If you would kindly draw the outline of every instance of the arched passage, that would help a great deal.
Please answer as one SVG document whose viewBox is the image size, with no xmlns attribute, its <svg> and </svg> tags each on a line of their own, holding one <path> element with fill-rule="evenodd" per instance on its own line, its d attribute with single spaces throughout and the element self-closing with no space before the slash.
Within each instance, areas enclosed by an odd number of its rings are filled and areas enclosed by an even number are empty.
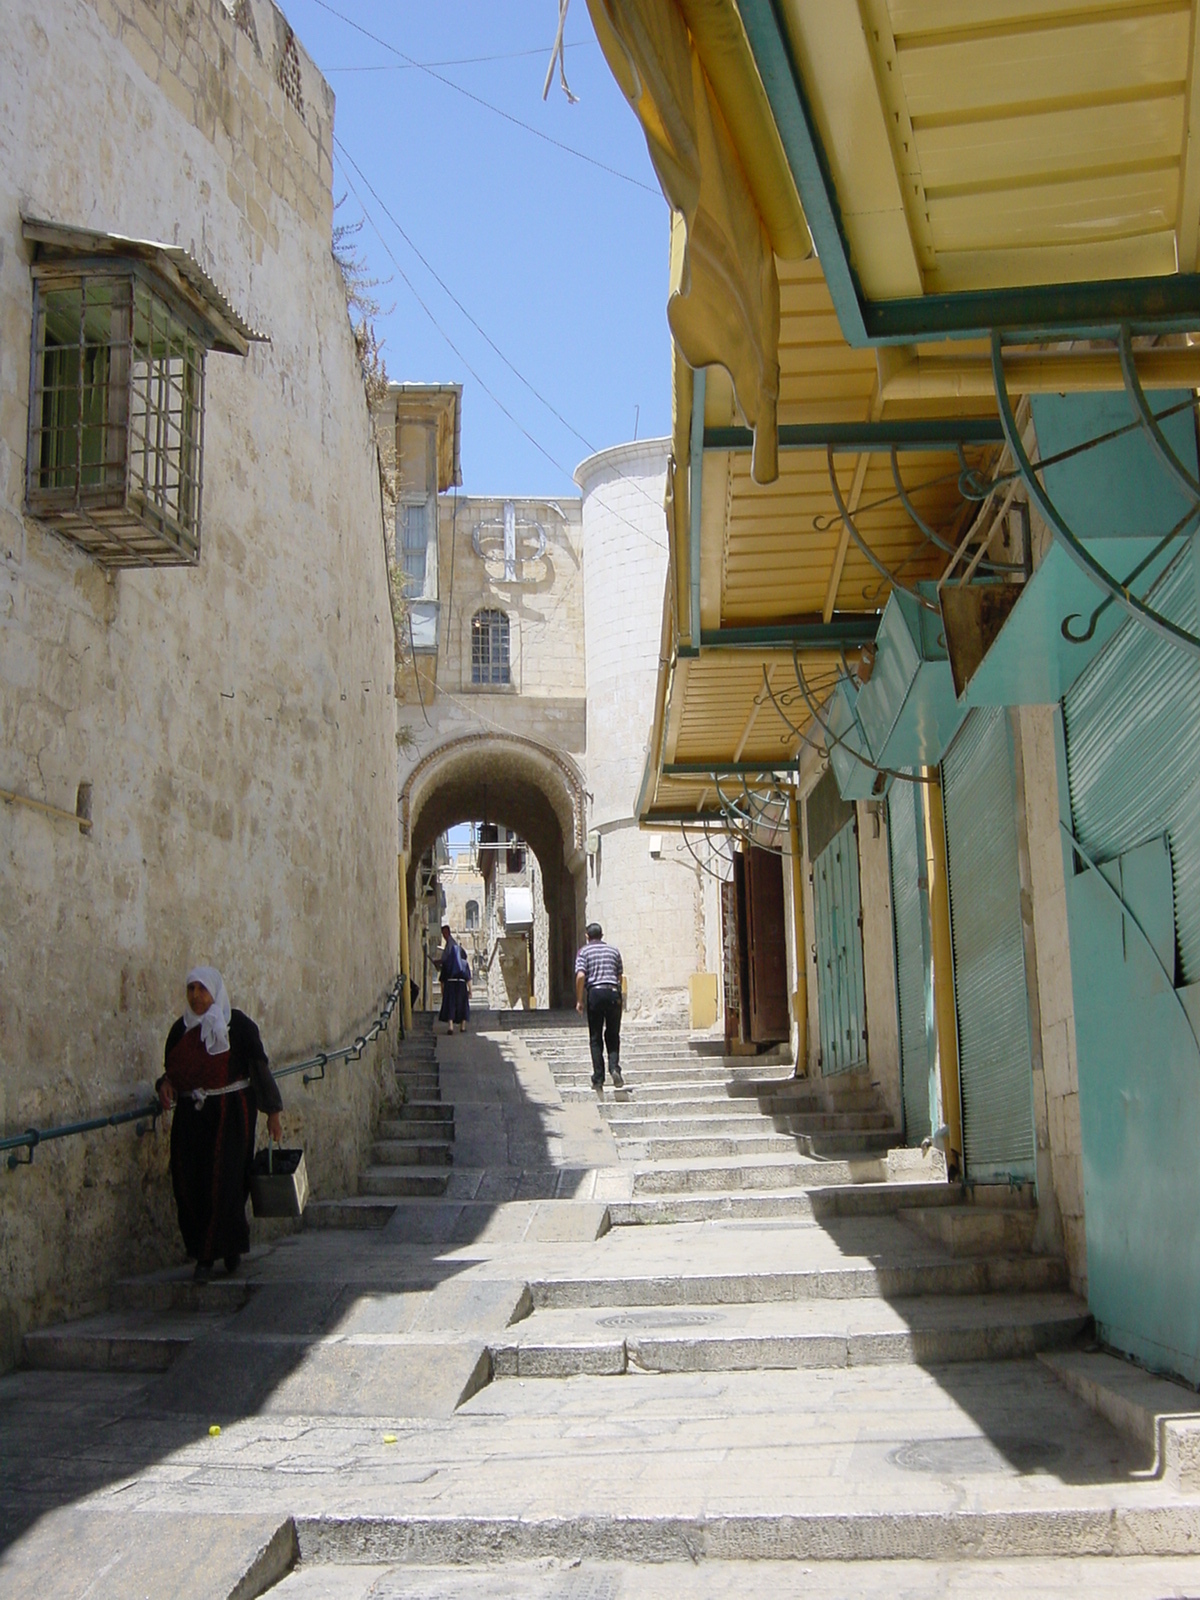
<svg viewBox="0 0 1200 1600">
<path fill-rule="evenodd" d="M 581 940 L 584 905 L 584 795 L 582 778 L 568 759 L 531 740 L 500 734 L 477 734 L 454 740 L 428 753 L 411 772 L 401 791 L 402 846 L 408 873 L 408 902 L 412 905 L 416 864 L 439 835 L 462 822 L 485 820 L 511 828 L 525 839 L 541 868 L 549 930 L 549 1005 L 566 1005 L 572 992 L 574 951 Z"/>
</svg>

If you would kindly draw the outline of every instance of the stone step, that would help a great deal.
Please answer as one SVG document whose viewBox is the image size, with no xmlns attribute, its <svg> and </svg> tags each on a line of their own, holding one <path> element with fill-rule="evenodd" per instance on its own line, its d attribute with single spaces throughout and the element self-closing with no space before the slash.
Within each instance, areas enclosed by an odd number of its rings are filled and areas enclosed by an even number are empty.
<svg viewBox="0 0 1200 1600">
<path fill-rule="evenodd" d="M 973 1204 L 930 1210 L 914 1208 L 905 1213 L 904 1220 L 957 1256 L 973 1256 L 988 1253 L 1017 1254 L 1031 1249 L 1038 1218 L 1036 1209 L 1009 1209 Z"/>
<path fill-rule="evenodd" d="M 886 1158 L 866 1156 L 822 1160 L 801 1156 L 760 1156 L 751 1161 L 731 1164 L 726 1158 L 696 1158 L 637 1170 L 633 1176 L 633 1197 L 638 1198 L 646 1195 L 751 1189 L 775 1189 L 789 1185 L 825 1185 L 842 1182 L 886 1181 Z"/>
<path fill-rule="evenodd" d="M 151 1275 L 117 1280 L 109 1294 L 109 1311 L 169 1313 L 218 1313 L 233 1314 L 244 1306 L 253 1291 L 247 1277 L 253 1271 L 254 1259 L 266 1253 L 258 1248 L 244 1258 L 238 1274 L 230 1277 L 218 1266 L 213 1277 L 204 1285 L 194 1282 L 192 1265 L 167 1269 Z"/>
<path fill-rule="evenodd" d="M 869 1152 L 886 1151 L 895 1138 L 895 1132 L 874 1130 L 861 1132 L 846 1131 L 827 1135 L 779 1134 L 705 1138 L 657 1138 L 636 1143 L 636 1156 L 634 1142 L 618 1137 L 618 1145 L 629 1159 L 652 1161 L 677 1161 L 693 1158 L 725 1157 L 750 1162 L 765 1156 L 796 1154 L 807 1157 L 837 1158 Z"/>
<path fill-rule="evenodd" d="M 647 1082 L 630 1067 L 625 1085 L 630 1093 L 651 1103 L 665 1102 L 674 1100 L 701 1101 L 710 1104 L 721 1104 L 730 1099 L 731 1095 L 724 1082 L 710 1083 L 688 1079 L 667 1083 Z M 558 1086 L 565 1102 L 588 1099 L 592 1093 L 590 1076 L 582 1076 L 570 1083 L 559 1082 Z M 750 1097 L 742 1102 L 761 1113 L 763 1108 Z"/>
<path fill-rule="evenodd" d="M 402 1105 L 385 1112 L 385 1117 L 398 1118 L 407 1122 L 424 1120 L 436 1122 L 453 1122 L 454 1108 L 452 1104 L 443 1102 L 439 1099 L 423 1100 L 415 1098 L 404 1101 Z"/>
<path fill-rule="evenodd" d="M 427 1167 L 450 1164 L 453 1158 L 453 1152 L 449 1141 L 430 1139 L 383 1138 L 375 1141 L 372 1146 L 372 1160 L 377 1167 L 408 1167 L 412 1166 Z"/>
<path fill-rule="evenodd" d="M 194 1339 L 219 1327 L 229 1313 L 167 1313 L 148 1318 L 136 1311 L 106 1313 L 42 1329 L 24 1335 L 23 1358 L 26 1366 L 44 1370 L 141 1373 L 165 1372 Z"/>
<path fill-rule="evenodd" d="M 610 1222 L 614 1227 L 665 1225 L 683 1222 L 785 1220 L 796 1224 L 846 1216 L 903 1215 L 905 1208 L 957 1204 L 962 1198 L 961 1184 L 893 1183 L 877 1179 L 865 1182 L 832 1182 L 826 1186 L 692 1195 L 670 1194 L 609 1203 Z"/>
<path fill-rule="evenodd" d="M 654 1099 L 643 1093 L 633 1094 L 632 1089 L 628 1100 L 609 1099 L 604 1104 L 604 1113 L 615 1126 L 619 1122 L 652 1119 L 678 1119 L 716 1117 L 754 1121 L 767 1120 L 755 1101 L 748 1100 L 729 1100 L 722 1097 L 699 1097 L 692 1099 Z"/>
<path fill-rule="evenodd" d="M 403 1108 L 379 1122 L 376 1132 L 380 1140 L 405 1140 L 413 1137 L 452 1141 L 455 1135 L 452 1110 L 438 1106 L 443 1115 L 436 1118 L 423 1114 L 412 1116 L 406 1115 L 407 1108 Z"/>
<path fill-rule="evenodd" d="M 297 1512 L 294 1521 L 305 1578 L 316 1568 L 333 1581 L 368 1550 L 374 1562 L 403 1564 L 401 1586 L 378 1591 L 396 1596 L 451 1595 L 478 1600 L 556 1600 L 560 1596 L 637 1596 L 641 1600 L 763 1600 L 791 1592 L 808 1600 L 1017 1600 L 1064 1600 L 1079 1593 L 1093 1600 L 1156 1600 L 1193 1593 L 1191 1570 L 1182 1558 L 1195 1556 L 1195 1505 L 1162 1499 L 1161 1493 L 1114 1509 L 1106 1504 L 1069 1502 L 1034 1512 L 1024 1505 L 990 1504 L 966 1510 L 897 1505 L 825 1508 L 800 1515 L 753 1508 L 741 1512 L 646 1509 L 603 1515 L 591 1509 L 543 1516 L 497 1512 L 401 1514 L 364 1508 L 352 1517 Z M 361 1600 L 366 1591 L 357 1577 L 353 1587 L 316 1590 L 330 1600 Z M 446 1564 L 427 1587 L 410 1563 L 418 1550 L 424 1563 Z M 981 1461 L 996 1457 L 987 1440 L 966 1436 Z M 546 1569 L 550 1558 L 583 1580 L 565 1589 L 560 1571 Z M 692 1555 L 689 1564 L 673 1569 L 681 1548 Z M 513 1562 L 537 1563 L 528 1579 Z M 314 1589 L 293 1590 L 299 1600 L 313 1600 Z M 1128 1558 L 1129 1550 L 1154 1552 L 1152 1557 Z M 291 1600 L 286 1579 L 278 1600 Z M 616 1568 L 613 1557 L 637 1564 Z"/>
<path fill-rule="evenodd" d="M 730 1114 L 721 1106 L 709 1109 L 712 1115 L 675 1116 L 661 1113 L 653 1118 L 636 1114 L 645 1109 L 641 1102 L 618 1102 L 615 1098 L 604 1103 L 604 1113 L 617 1140 L 729 1136 L 741 1139 L 752 1136 L 785 1137 L 789 1135 L 886 1132 L 894 1140 L 896 1132 L 887 1113 L 847 1116 L 831 1114 L 775 1119 L 743 1113 Z"/>
<path fill-rule="evenodd" d="M 440 1196 L 446 1193 L 450 1177 L 449 1167 L 401 1167 L 389 1165 L 375 1165 L 367 1167 L 359 1176 L 359 1191 L 361 1196 Z"/>
<path fill-rule="evenodd" d="M 707 1136 L 662 1137 L 640 1140 L 617 1133 L 618 1149 L 625 1158 L 651 1161 L 676 1160 L 692 1157 L 727 1157 L 747 1161 L 762 1155 L 784 1155 L 797 1152 L 806 1141 L 774 1133 L 761 1134 L 749 1132 L 738 1136 Z M 841 1136 L 841 1149 L 853 1145 L 851 1136 Z"/>
<path fill-rule="evenodd" d="M 680 1137 L 721 1137 L 773 1136 L 778 1132 L 770 1120 L 761 1116 L 721 1115 L 661 1116 L 650 1118 L 639 1115 L 629 1116 L 613 1114 L 631 1109 L 636 1113 L 640 1108 L 638 1102 L 621 1104 L 613 1098 L 604 1102 L 602 1111 L 617 1141 Z"/>
<path fill-rule="evenodd" d="M 859 1299 L 913 1300 L 926 1296 L 945 1297 L 1042 1293 L 1065 1290 L 1068 1281 L 1064 1258 L 1024 1256 L 948 1261 L 933 1255 L 892 1266 L 857 1264 L 792 1271 L 698 1272 L 586 1277 L 562 1276 L 532 1280 L 529 1285 L 535 1311 L 618 1307 L 723 1306 Z"/>
<path fill-rule="evenodd" d="M 304 1227 L 311 1229 L 359 1229 L 382 1228 L 390 1221 L 396 1210 L 397 1200 L 368 1195 L 358 1195 L 323 1201 L 309 1200 L 304 1213 Z"/>
<path fill-rule="evenodd" d="M 633 1371 L 667 1373 L 876 1366 L 894 1363 L 937 1364 L 1015 1359 L 1070 1345 L 1091 1325 L 1086 1304 L 1067 1293 L 880 1299 L 676 1308 L 624 1308 L 614 1311 L 539 1311 L 490 1343 L 496 1378 L 560 1378 L 581 1375 L 618 1375 Z"/>
</svg>

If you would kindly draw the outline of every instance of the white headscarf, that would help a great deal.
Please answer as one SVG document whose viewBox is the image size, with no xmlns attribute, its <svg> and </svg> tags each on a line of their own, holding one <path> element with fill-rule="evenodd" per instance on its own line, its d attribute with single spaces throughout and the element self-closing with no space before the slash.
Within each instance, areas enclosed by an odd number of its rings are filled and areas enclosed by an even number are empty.
<svg viewBox="0 0 1200 1600">
<path fill-rule="evenodd" d="M 229 1024 L 231 1016 L 231 1007 L 222 975 L 215 967 L 199 966 L 188 971 L 186 984 L 199 983 L 213 996 L 213 1005 L 202 1015 L 195 1014 L 185 999 L 184 1014 L 185 1029 L 200 1028 L 202 1040 L 209 1055 L 220 1054 L 229 1050 Z"/>
</svg>

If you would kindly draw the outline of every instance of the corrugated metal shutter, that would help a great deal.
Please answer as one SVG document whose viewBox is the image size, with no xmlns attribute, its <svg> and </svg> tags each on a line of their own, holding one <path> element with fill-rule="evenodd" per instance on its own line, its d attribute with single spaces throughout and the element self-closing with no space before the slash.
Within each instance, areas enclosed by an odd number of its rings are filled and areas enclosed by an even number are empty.
<svg viewBox="0 0 1200 1600">
<path fill-rule="evenodd" d="M 978 1181 L 1034 1178 L 1032 1067 L 1020 895 L 1015 782 L 1011 729 L 1006 709 L 973 710 L 942 765 L 958 1028 L 965 1168 L 967 1177 Z"/>
<path fill-rule="evenodd" d="M 914 783 L 896 782 L 888 800 L 890 861 L 898 1002 L 902 1092 L 906 1143 L 914 1146 L 931 1133 L 929 1008 L 930 988 L 929 954 L 930 936 L 927 921 L 927 898 L 920 885 L 925 871 L 925 843 L 920 787 Z"/>
<path fill-rule="evenodd" d="M 1190 653 L 1155 636 L 1139 624 L 1128 621 L 1082 675 L 1063 701 L 1072 815 L 1077 836 L 1092 857 L 1104 863 L 1166 831 L 1170 841 L 1174 887 L 1178 983 L 1200 982 L 1200 665 Z M 1196 572 L 1190 548 L 1176 561 L 1152 591 L 1151 604 L 1178 625 L 1197 632 Z"/>
<path fill-rule="evenodd" d="M 849 821 L 813 863 L 813 882 L 818 975 L 818 1012 L 821 1043 L 821 1072 L 828 1077 L 866 1065 L 867 1047 L 857 829 L 856 820 Z"/>
</svg>

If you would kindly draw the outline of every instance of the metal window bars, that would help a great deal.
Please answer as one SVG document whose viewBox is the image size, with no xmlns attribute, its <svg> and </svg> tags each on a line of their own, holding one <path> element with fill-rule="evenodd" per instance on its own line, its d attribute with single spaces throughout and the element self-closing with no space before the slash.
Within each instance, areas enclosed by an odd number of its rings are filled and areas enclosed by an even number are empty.
<svg viewBox="0 0 1200 1600">
<path fill-rule="evenodd" d="M 56 263 L 35 266 L 26 487 L 26 512 L 49 523 L 108 567 L 195 565 L 199 560 L 202 475 L 205 342 L 189 318 L 168 301 L 136 262 L 65 267 Z"/>
<path fill-rule="evenodd" d="M 43 1129 L 34 1128 L 0 1139 L 0 1152 L 8 1152 L 6 1165 L 10 1170 L 32 1163 L 35 1149 L 41 1144 L 110 1127 L 134 1123 L 138 1137 L 152 1130 L 163 1110 L 156 1099 L 125 1111 Z M 273 1071 L 275 1079 L 302 1073 L 304 1085 L 324 1080 L 328 1064 L 343 1060 L 358 1060 L 370 1044 L 388 1028 L 392 1016 L 399 1006 L 407 974 L 399 973 L 372 1024 L 350 1044 L 335 1051 L 318 1053 L 311 1057 Z"/>
<path fill-rule="evenodd" d="M 472 617 L 472 683 L 478 685 L 505 685 L 511 682 L 510 649 L 510 626 L 507 614 L 499 610 L 482 610 Z"/>
</svg>

